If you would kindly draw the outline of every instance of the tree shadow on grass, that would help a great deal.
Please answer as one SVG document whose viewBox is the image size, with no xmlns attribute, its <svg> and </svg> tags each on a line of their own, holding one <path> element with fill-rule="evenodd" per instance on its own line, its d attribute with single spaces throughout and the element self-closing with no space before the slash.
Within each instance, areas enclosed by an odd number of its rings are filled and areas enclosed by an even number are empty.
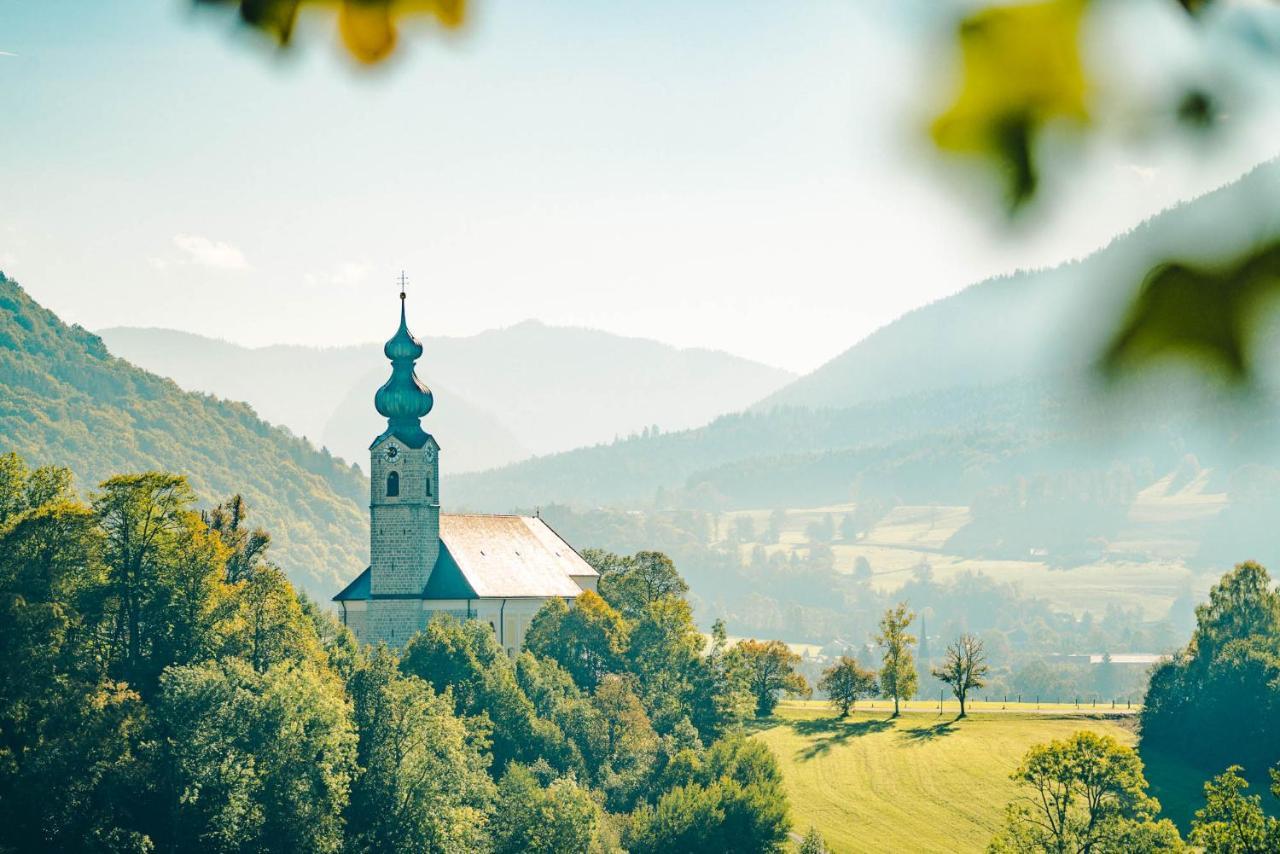
<svg viewBox="0 0 1280 854">
<path fill-rule="evenodd" d="M 958 730 L 957 724 L 958 719 L 937 723 L 930 725 L 901 730 L 901 738 L 909 742 L 924 743 L 952 734 Z"/>
<path fill-rule="evenodd" d="M 818 736 L 817 740 L 797 752 L 797 758 L 802 761 L 807 761 L 829 752 L 833 747 L 850 739 L 878 732 L 892 728 L 893 724 L 890 720 L 875 719 L 854 721 L 837 718 L 820 718 L 818 719 L 791 721 L 790 726 L 798 734 L 808 736 Z"/>
</svg>

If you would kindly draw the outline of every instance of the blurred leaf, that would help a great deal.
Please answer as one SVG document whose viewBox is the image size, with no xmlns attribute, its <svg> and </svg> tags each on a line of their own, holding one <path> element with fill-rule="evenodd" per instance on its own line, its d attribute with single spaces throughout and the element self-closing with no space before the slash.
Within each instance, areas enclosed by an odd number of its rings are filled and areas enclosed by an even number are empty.
<svg viewBox="0 0 1280 854">
<path fill-rule="evenodd" d="M 1119 331 L 1115 334 L 1102 357 L 1100 367 L 1105 376 L 1112 377 L 1143 367 L 1159 356 L 1173 356 L 1193 360 L 1222 369 L 1233 383 L 1251 379 L 1250 349 L 1253 330 L 1267 302 L 1280 294 L 1280 243 L 1270 243 L 1233 262 L 1216 267 L 1169 261 L 1154 268 L 1147 276 Z"/>
<path fill-rule="evenodd" d="M 299 0 L 243 0 L 240 6 L 240 13 L 243 21 L 262 30 L 272 37 L 279 44 L 285 44 L 290 40 L 298 12 Z"/>
<path fill-rule="evenodd" d="M 1189 13 L 1193 15 L 1197 15 L 1210 4 L 1213 0 L 1178 0 L 1179 4 Z"/>
<path fill-rule="evenodd" d="M 459 28 L 465 21 L 467 0 L 193 0 L 202 5 L 236 5 L 243 23 L 266 34 L 282 47 L 290 46 L 299 10 L 307 7 L 330 9 L 337 8 L 339 33 L 348 52 L 361 63 L 374 64 L 389 57 L 397 45 L 397 22 L 402 17 L 415 14 L 429 15 L 447 29 Z"/>
<path fill-rule="evenodd" d="M 1197 129 L 1204 129 L 1210 127 L 1214 122 L 1214 115 L 1215 105 L 1212 96 L 1207 92 L 1201 89 L 1192 89 L 1185 92 L 1178 106 L 1177 113 L 1178 120 L 1184 124 Z"/>
<path fill-rule="evenodd" d="M 1034 194 L 1038 183 L 1033 147 L 1037 135 L 1046 123 L 1059 118 L 1083 123 L 1089 120 L 1086 99 L 1088 88 L 1077 41 L 1087 0 L 1049 0 L 1037 3 L 989 8 L 971 15 L 961 23 L 958 32 L 964 77 L 955 103 L 932 123 L 932 137 L 942 150 L 988 158 L 1007 173 L 1009 208 L 1016 209 Z"/>
<path fill-rule="evenodd" d="M 378 2 L 359 2 L 355 0 L 348 0 L 342 5 L 339 15 L 339 30 L 344 44 L 351 55 L 362 63 L 375 63 L 389 56 L 396 44 L 396 33 L 388 4 Z"/>
</svg>

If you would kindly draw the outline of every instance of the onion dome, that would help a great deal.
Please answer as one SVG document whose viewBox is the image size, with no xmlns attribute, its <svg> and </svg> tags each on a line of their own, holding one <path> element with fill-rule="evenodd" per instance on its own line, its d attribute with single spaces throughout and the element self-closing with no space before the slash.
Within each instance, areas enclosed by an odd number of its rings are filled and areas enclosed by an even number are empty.
<svg viewBox="0 0 1280 854">
<path fill-rule="evenodd" d="M 389 428 L 382 436 L 393 435 L 415 449 L 426 443 L 427 436 L 418 421 L 430 412 L 433 406 L 433 394 L 414 372 L 415 362 L 423 353 L 423 346 L 407 329 L 403 291 L 400 324 L 396 334 L 385 344 L 384 353 L 392 365 L 391 378 L 377 390 L 374 400 L 376 410 L 388 420 Z"/>
</svg>

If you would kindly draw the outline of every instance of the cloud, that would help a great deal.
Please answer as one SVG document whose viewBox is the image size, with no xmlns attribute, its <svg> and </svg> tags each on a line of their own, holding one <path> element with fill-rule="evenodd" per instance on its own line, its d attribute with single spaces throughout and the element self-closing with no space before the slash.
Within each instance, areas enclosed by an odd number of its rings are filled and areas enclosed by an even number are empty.
<svg viewBox="0 0 1280 854">
<path fill-rule="evenodd" d="M 365 281 L 371 271 L 370 265 L 365 263 L 351 262 L 346 262 L 333 271 L 325 274 L 310 273 L 304 274 L 304 282 L 309 286 L 327 285 L 341 287 L 353 287 Z"/>
<path fill-rule="evenodd" d="M 189 256 L 189 262 L 219 269 L 232 270 L 247 270 L 249 266 L 240 249 L 228 243 L 213 240 L 197 235 L 179 234 L 174 236 L 173 243 Z"/>
<path fill-rule="evenodd" d="M 1148 183 L 1154 180 L 1157 176 L 1159 172 L 1158 168 L 1144 166 L 1137 164 L 1129 164 L 1128 168 L 1141 180 Z"/>
<path fill-rule="evenodd" d="M 18 57 L 19 54 L 12 52 L 0 50 L 0 56 L 13 57 Z"/>
</svg>

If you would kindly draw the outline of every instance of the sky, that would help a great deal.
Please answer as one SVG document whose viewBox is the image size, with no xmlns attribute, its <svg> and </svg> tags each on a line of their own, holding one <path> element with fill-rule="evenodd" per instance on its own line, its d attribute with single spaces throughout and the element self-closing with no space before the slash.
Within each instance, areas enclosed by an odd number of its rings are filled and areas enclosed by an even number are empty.
<svg viewBox="0 0 1280 854">
<path fill-rule="evenodd" d="M 1165 207 L 1217 187 L 1276 154 L 1280 104 L 1253 102 L 1211 146 L 1111 134 L 1049 181 L 1048 202 L 1012 229 L 995 208 L 941 166 L 922 143 L 927 115 L 946 103 L 952 58 L 946 36 L 955 5 L 944 0 L 646 0 L 473 0 L 474 18 L 453 38 L 423 24 L 406 31 L 395 60 L 371 73 L 355 69 L 337 47 L 331 18 L 307 18 L 298 50 L 279 56 L 236 27 L 229 8 L 195 9 L 185 0 L 0 0 L 0 268 L 65 320 L 93 329 L 122 325 L 171 327 L 247 344 L 292 343 L 326 346 L 385 339 L 394 328 L 398 273 L 408 273 L 411 325 L 419 336 L 468 334 L 533 319 L 728 351 L 796 371 L 809 371 L 897 316 L 991 275 L 1078 258 Z M 1116 57 L 1098 83 L 1143 88 L 1220 70 L 1197 45 L 1172 3 L 1141 0 L 1090 26 L 1090 50 Z"/>
</svg>

